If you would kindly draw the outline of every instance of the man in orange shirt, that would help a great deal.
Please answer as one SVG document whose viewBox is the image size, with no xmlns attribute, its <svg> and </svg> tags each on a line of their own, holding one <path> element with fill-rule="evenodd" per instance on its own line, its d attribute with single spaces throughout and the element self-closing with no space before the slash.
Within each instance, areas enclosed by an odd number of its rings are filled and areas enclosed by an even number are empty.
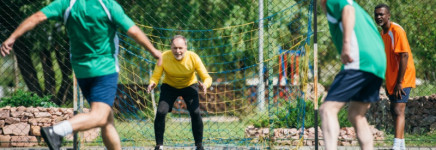
<svg viewBox="0 0 436 150">
<path fill-rule="evenodd" d="M 388 5 L 384 4 L 380 4 L 375 7 L 374 14 L 376 23 L 383 28 L 381 34 L 385 47 L 385 51 L 387 59 L 386 84 L 387 94 L 391 102 L 390 109 L 391 107 L 391 113 L 395 122 L 394 124 L 395 128 L 395 135 L 393 148 L 394 150 L 401 149 L 405 149 L 404 135 L 405 117 L 405 108 L 411 88 L 415 88 L 415 68 L 411 51 L 404 29 L 399 25 L 390 21 L 390 10 Z"/>
</svg>

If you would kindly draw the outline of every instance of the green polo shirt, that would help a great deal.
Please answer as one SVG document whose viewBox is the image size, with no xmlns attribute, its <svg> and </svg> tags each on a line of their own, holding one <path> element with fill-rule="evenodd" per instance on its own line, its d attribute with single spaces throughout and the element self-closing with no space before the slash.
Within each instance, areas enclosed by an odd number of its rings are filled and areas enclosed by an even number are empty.
<svg viewBox="0 0 436 150">
<path fill-rule="evenodd" d="M 345 6 L 349 5 L 355 8 L 355 23 L 354 30 L 352 34 L 350 55 L 354 61 L 353 62 L 343 66 L 343 69 L 348 70 L 359 70 L 372 73 L 377 76 L 383 79 L 385 78 L 386 64 L 386 58 L 384 50 L 384 45 L 380 35 L 374 23 L 372 18 L 366 13 L 364 9 L 360 7 L 357 3 L 352 0 L 327 0 L 326 6 L 327 10 L 327 17 L 329 24 L 331 36 L 334 43 L 340 55 L 342 51 L 343 38 L 342 17 L 342 11 Z"/>
<path fill-rule="evenodd" d="M 66 21 L 66 28 L 68 33 L 70 46 L 72 68 L 75 72 L 77 78 L 86 78 L 106 75 L 114 73 L 119 71 L 117 56 L 118 52 L 118 39 L 116 35 L 117 27 L 121 28 L 123 31 L 127 31 L 130 27 L 134 26 L 134 22 L 126 15 L 120 5 L 114 0 L 102 0 L 104 5 L 101 4 L 99 0 L 76 0 L 76 2 L 72 5 L 70 13 Z M 47 17 L 49 19 L 64 21 L 65 13 L 70 4 L 70 0 L 56 0 L 41 10 Z M 108 8 L 105 11 L 104 7 Z"/>
</svg>

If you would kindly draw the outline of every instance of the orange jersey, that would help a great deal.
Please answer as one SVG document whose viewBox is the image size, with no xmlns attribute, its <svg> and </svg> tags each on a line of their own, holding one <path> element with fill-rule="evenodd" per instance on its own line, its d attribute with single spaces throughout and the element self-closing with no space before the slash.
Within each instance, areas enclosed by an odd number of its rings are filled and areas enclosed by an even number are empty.
<svg viewBox="0 0 436 150">
<path fill-rule="evenodd" d="M 384 34 L 382 30 L 381 34 L 385 47 L 385 51 L 387 59 L 386 82 L 386 86 L 388 91 L 391 96 L 396 85 L 400 61 L 399 53 L 408 53 L 408 57 L 407 66 L 402 83 L 402 88 L 411 87 L 413 88 L 416 87 L 415 83 L 416 77 L 415 68 L 413 58 L 406 34 L 403 28 L 399 25 L 391 21 L 391 25 L 388 32 Z"/>
</svg>

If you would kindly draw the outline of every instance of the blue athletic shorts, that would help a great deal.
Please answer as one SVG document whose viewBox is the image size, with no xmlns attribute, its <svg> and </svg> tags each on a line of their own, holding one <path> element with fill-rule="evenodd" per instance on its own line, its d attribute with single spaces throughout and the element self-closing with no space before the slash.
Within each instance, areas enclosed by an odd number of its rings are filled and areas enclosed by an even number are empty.
<svg viewBox="0 0 436 150">
<path fill-rule="evenodd" d="M 88 103 L 97 102 L 102 102 L 107 104 L 112 107 L 112 106 L 114 102 L 117 90 L 118 74 L 119 73 L 115 73 L 111 74 L 102 76 L 87 78 L 83 78 L 77 79 L 83 95 L 87 99 Z"/>
<path fill-rule="evenodd" d="M 377 102 L 379 99 L 379 92 L 383 79 L 380 78 L 371 73 L 358 70 L 343 70 L 337 74 L 331 86 L 325 101 L 330 101 L 347 102 L 352 101 L 369 102 L 369 103 L 373 102 Z"/>
<path fill-rule="evenodd" d="M 403 88 L 403 89 L 406 94 L 407 95 L 402 95 L 402 99 L 397 99 L 396 100 L 395 95 L 388 95 L 390 94 L 386 91 L 387 94 L 390 101 L 394 103 L 407 103 L 409 98 L 410 90 L 411 92 L 411 87 L 407 87 L 409 88 Z"/>
</svg>

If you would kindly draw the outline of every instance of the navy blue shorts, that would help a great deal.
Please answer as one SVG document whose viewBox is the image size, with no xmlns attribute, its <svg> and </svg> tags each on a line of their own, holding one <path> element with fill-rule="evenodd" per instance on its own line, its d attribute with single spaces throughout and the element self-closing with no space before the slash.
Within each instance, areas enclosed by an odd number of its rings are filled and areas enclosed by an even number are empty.
<svg viewBox="0 0 436 150">
<path fill-rule="evenodd" d="M 337 74 L 331 86 L 325 101 L 330 101 L 347 102 L 352 101 L 369 102 L 369 103 L 373 102 L 377 102 L 379 99 L 379 92 L 383 79 L 380 78 L 371 73 L 358 70 L 343 70 Z"/>
<path fill-rule="evenodd" d="M 102 102 L 107 104 L 110 106 L 112 106 L 114 102 L 117 90 L 118 74 L 119 73 L 115 73 L 111 74 L 102 76 L 87 78 L 83 78 L 77 79 L 83 95 L 87 99 L 88 103 L 97 102 Z"/>
<path fill-rule="evenodd" d="M 403 88 L 403 89 L 406 94 L 407 95 L 402 95 L 402 99 L 397 99 L 396 100 L 395 95 L 389 95 L 388 92 L 386 92 L 390 101 L 394 103 L 407 103 L 409 98 L 410 90 L 411 92 L 411 87 L 407 87 L 409 88 Z"/>
</svg>

